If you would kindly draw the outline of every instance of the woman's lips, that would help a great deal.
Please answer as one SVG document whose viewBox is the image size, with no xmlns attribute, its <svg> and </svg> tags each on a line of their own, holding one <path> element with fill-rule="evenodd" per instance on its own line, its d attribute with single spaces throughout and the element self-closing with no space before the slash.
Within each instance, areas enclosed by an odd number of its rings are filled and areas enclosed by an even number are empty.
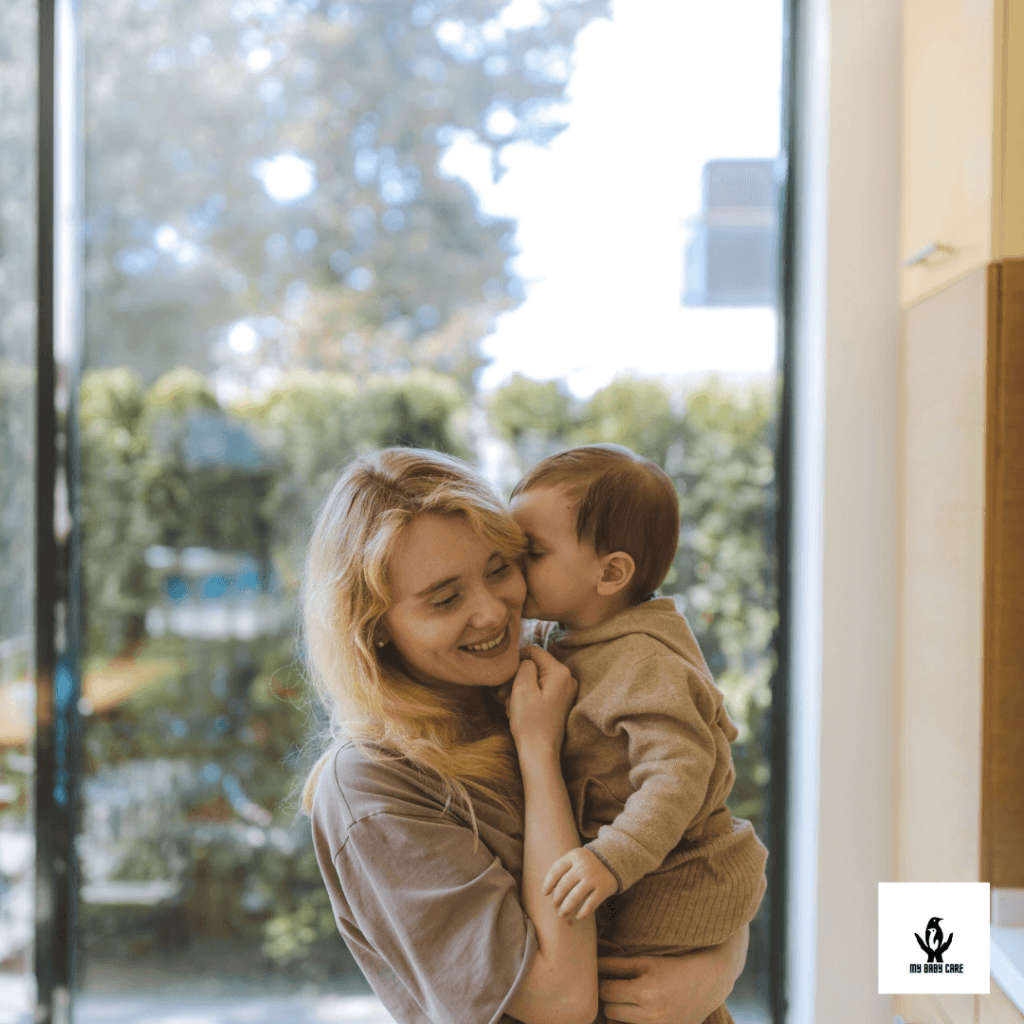
<svg viewBox="0 0 1024 1024">
<path fill-rule="evenodd" d="M 484 641 L 480 644 L 460 646 L 460 650 L 478 658 L 496 657 L 506 652 L 511 641 L 512 631 L 509 623 L 505 628 L 500 636 L 489 641 Z M 471 649 L 489 642 L 495 645 L 482 650 Z M 494 639 L 499 641 L 494 644 Z"/>
</svg>

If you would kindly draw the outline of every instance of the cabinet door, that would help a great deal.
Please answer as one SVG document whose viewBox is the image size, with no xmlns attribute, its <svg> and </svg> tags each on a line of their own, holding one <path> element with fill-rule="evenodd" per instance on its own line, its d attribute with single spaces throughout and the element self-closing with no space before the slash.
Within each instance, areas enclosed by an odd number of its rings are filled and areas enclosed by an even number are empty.
<svg viewBox="0 0 1024 1024">
<path fill-rule="evenodd" d="M 1024 588 L 1024 259 L 1005 259 L 989 269 L 988 330 L 985 550 L 984 723 L 982 766 L 981 879 L 999 887 L 1024 887 L 1024 748 L 1020 742 L 1024 732 Z"/>
<path fill-rule="evenodd" d="M 901 643 L 902 651 L 900 878 L 909 881 L 978 882 L 981 770 L 984 546 L 986 342 L 987 270 L 981 269 L 906 310 L 904 324 L 904 552 Z M 945 769 L 941 786 L 935 784 L 935 750 L 940 748 Z"/>
<path fill-rule="evenodd" d="M 904 258 L 935 242 L 952 247 L 952 253 L 903 269 L 902 296 L 904 306 L 986 264 L 993 256 L 993 156 L 1001 135 L 994 129 L 1000 117 L 1002 89 L 996 90 L 997 67 L 996 38 L 1001 33 L 1003 0 L 906 0 L 904 11 L 905 49 L 904 80 L 904 178 L 902 249 Z"/>
</svg>

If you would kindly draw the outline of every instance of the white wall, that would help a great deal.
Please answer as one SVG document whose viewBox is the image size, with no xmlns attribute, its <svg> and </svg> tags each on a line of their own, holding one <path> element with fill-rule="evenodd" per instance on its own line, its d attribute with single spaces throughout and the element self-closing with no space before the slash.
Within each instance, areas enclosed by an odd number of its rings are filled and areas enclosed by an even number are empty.
<svg viewBox="0 0 1024 1024">
<path fill-rule="evenodd" d="M 898 0 L 797 0 L 801 18 L 799 154 L 794 169 L 798 180 L 795 449 L 795 517 L 793 622 L 791 863 L 790 942 L 787 959 L 791 1024 L 890 1024 L 891 997 L 877 995 L 877 882 L 895 879 L 895 792 L 899 567 L 899 377 L 898 373 L 902 11 Z"/>
</svg>

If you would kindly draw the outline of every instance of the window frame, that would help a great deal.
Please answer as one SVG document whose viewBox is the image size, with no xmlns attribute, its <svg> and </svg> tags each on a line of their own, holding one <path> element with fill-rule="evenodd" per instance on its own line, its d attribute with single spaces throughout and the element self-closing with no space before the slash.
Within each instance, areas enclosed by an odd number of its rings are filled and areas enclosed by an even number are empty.
<svg viewBox="0 0 1024 1024">
<path fill-rule="evenodd" d="M 79 878 L 75 846 L 80 806 L 81 586 L 81 499 L 77 401 L 82 369 L 82 333 L 79 313 L 80 219 L 83 172 L 80 0 L 38 0 L 37 185 L 36 472 L 34 651 L 36 683 L 35 780 L 36 884 L 37 902 L 34 965 L 37 987 L 37 1020 L 42 1024 L 70 1023 L 77 980 L 77 917 Z M 801 52 L 803 8 L 816 0 L 784 0 L 783 152 L 788 173 L 782 193 L 779 241 L 780 376 L 776 468 L 778 502 L 775 529 L 779 622 L 775 639 L 777 662 L 767 740 L 773 767 L 768 796 L 772 834 L 766 837 L 773 855 L 769 862 L 767 900 L 773 911 L 769 940 L 776 953 L 770 972 L 769 1009 L 775 1024 L 784 1024 L 791 1000 L 786 951 L 792 927 L 787 879 L 791 869 L 793 744 L 790 740 L 791 598 L 794 524 L 791 508 L 800 473 L 794 451 L 795 316 L 800 304 L 798 277 L 793 260 L 799 229 L 795 193 L 801 104 L 807 101 L 801 89 L 805 70 Z"/>
</svg>

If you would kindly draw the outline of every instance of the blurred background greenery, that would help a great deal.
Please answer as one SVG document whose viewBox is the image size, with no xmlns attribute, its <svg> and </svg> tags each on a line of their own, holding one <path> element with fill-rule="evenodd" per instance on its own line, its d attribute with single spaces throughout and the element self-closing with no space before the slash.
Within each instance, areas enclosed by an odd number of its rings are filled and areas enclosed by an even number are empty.
<svg viewBox="0 0 1024 1024">
<path fill-rule="evenodd" d="M 621 442 L 663 465 L 678 486 L 682 543 L 665 587 L 689 619 L 738 725 L 733 811 L 766 831 L 766 721 L 770 706 L 776 602 L 773 381 L 728 385 L 623 377 L 581 399 L 562 381 L 515 376 L 496 389 L 481 388 L 482 345 L 498 316 L 521 305 L 527 290 L 516 269 L 516 222 L 485 212 L 471 187 L 444 169 L 444 154 L 465 132 L 487 147 L 497 177 L 506 146 L 548 143 L 561 131 L 576 37 L 610 10 L 610 0 L 418 0 L 233 0 L 90 0 L 82 4 L 85 156 L 82 287 L 86 368 L 77 400 L 82 461 L 83 658 L 80 979 L 83 991 L 133 992 L 175 985 L 188 993 L 315 986 L 366 990 L 335 929 L 295 794 L 311 724 L 295 648 L 294 602 L 311 514 L 350 457 L 387 444 L 411 444 L 448 451 L 478 463 L 504 495 L 530 463 L 560 448 L 593 441 Z M 5 0 L 0 9 L 0 675 L 5 720 L 0 729 L 0 837 L 10 849 L 31 831 L 32 467 L 34 463 L 34 239 L 35 0 Z M 30 974 L 31 853 L 0 861 L 0 902 L 24 890 L 24 929 L 0 953 L 0 973 Z M 763 912 L 755 926 L 746 984 L 764 991 L 769 956 Z M 66 366 L 55 399 L 69 400 Z"/>
<path fill-rule="evenodd" d="M 216 929 L 260 939 L 265 957 L 314 969 L 308 949 L 336 934 L 304 830 L 293 826 L 296 767 L 310 722 L 290 629 L 306 531 L 313 512 L 350 457 L 396 441 L 468 455 L 477 440 L 467 432 L 471 395 L 453 379 L 420 368 L 401 380 L 371 377 L 360 388 L 350 374 L 324 371 L 290 374 L 257 401 L 219 406 L 200 376 L 189 370 L 172 370 L 147 388 L 129 369 L 91 370 L 84 380 L 82 408 L 88 654 L 85 692 L 102 702 L 100 679 L 113 675 L 139 680 L 139 688 L 109 707 L 93 707 L 86 732 L 86 778 L 125 762 L 185 762 L 193 769 L 180 820 L 169 820 L 166 836 L 147 832 L 126 849 L 115 878 L 167 879 L 170 848 L 182 851 L 172 862 L 189 898 L 189 915 Z M 771 401 L 762 389 L 733 394 L 712 381 L 678 406 L 656 381 L 622 379 L 579 402 L 554 385 L 517 378 L 487 397 L 490 432 L 507 442 L 509 464 L 523 468 L 541 453 L 588 441 L 618 441 L 655 460 L 670 472 L 681 498 L 682 542 L 663 592 L 679 599 L 741 730 L 733 751 L 738 775 L 731 802 L 734 812 L 762 827 L 769 767 L 762 742 L 773 666 L 771 640 L 776 617 L 771 538 L 773 462 Z M 263 596 L 287 610 L 275 630 L 252 636 L 185 638 L 155 624 L 155 612 L 195 603 L 208 618 L 226 605 L 241 611 Z M 250 463 L 187 467 L 189 425 L 213 412 L 224 435 L 247 438 Z M 177 561 L 164 566 L 152 552 L 248 552 L 260 565 L 249 591 L 229 567 L 213 563 L 194 580 L 184 581 Z M 182 827 L 232 822 L 207 845 L 181 842 Z M 242 816 L 222 781 L 228 776 L 268 820 Z"/>
</svg>

